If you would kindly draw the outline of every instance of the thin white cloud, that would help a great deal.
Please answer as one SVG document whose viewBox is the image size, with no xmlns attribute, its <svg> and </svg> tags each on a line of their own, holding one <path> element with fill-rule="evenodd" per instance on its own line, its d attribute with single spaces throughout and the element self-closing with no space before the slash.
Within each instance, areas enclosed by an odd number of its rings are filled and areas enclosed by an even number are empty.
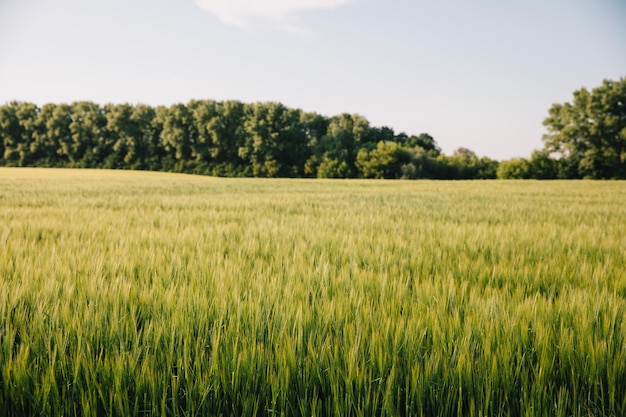
<svg viewBox="0 0 626 417">
<path fill-rule="evenodd" d="M 201 8 L 210 12 L 225 23 L 244 28 L 254 27 L 258 25 L 268 25 L 292 32 L 307 32 L 298 24 L 297 17 L 302 12 L 317 9 L 332 9 L 356 0 L 196 0 L 197 5 Z"/>
</svg>

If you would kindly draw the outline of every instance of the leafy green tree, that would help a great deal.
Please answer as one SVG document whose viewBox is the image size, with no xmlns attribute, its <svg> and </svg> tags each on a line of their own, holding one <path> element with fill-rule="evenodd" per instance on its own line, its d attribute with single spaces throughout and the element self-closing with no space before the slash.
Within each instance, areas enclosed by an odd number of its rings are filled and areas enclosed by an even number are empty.
<svg viewBox="0 0 626 417">
<path fill-rule="evenodd" d="M 301 115 L 301 122 L 304 127 L 306 138 L 307 136 L 308 157 L 304 164 L 304 175 L 308 177 L 318 177 L 318 169 L 322 160 L 325 150 L 322 145 L 330 123 L 329 119 L 316 113 L 303 113 Z"/>
<path fill-rule="evenodd" d="M 534 150 L 529 161 L 530 167 L 530 177 L 534 179 L 555 179 L 559 177 L 559 161 L 551 158 L 549 153 L 544 150 Z"/>
<path fill-rule="evenodd" d="M 137 156 L 136 149 L 136 142 L 139 135 L 139 125 L 132 120 L 133 107 L 128 104 L 109 104 L 105 106 L 105 117 L 107 122 L 106 127 L 112 142 L 112 152 L 108 157 L 104 167 L 110 168 L 129 167 L 134 163 Z"/>
<path fill-rule="evenodd" d="M 161 135 L 161 144 L 166 152 L 170 160 L 166 165 L 171 169 L 178 171 L 185 170 L 186 163 L 190 161 L 192 153 L 192 146 L 195 146 L 197 142 L 197 132 L 193 115 L 189 108 L 183 104 L 179 103 L 166 108 L 159 108 L 157 112 L 158 123 L 162 126 Z"/>
<path fill-rule="evenodd" d="M 406 150 L 410 153 L 411 159 L 409 163 L 402 166 L 402 171 L 403 173 L 402 178 L 408 179 L 427 178 L 436 178 L 437 166 L 436 158 L 432 158 L 432 151 L 427 151 L 423 148 L 419 146 L 415 146 Z"/>
<path fill-rule="evenodd" d="M 107 133 L 111 143 L 111 152 L 102 166 L 109 168 L 119 168 L 146 169 L 151 166 L 155 166 L 153 159 L 154 159 L 158 142 L 158 136 L 154 128 L 155 111 L 152 107 L 141 104 L 135 106 L 127 104 L 105 105 L 105 112 Z"/>
<path fill-rule="evenodd" d="M 0 107 L 0 139 L 2 151 L 1 156 L 8 165 L 27 166 L 33 164 L 36 160 L 36 156 L 33 150 L 37 146 L 33 144 L 36 131 L 38 130 L 37 120 L 40 109 L 34 104 L 26 102 L 20 102 L 14 101 Z"/>
<path fill-rule="evenodd" d="M 491 159 L 487 157 L 481 157 L 478 162 L 478 168 L 476 174 L 475 179 L 497 179 L 497 169 L 499 165 L 498 161 Z"/>
<path fill-rule="evenodd" d="M 242 103 L 238 101 L 215 102 L 215 117 L 209 119 L 206 125 L 206 131 L 210 138 L 211 147 L 210 150 L 211 156 L 219 168 L 215 171 L 222 174 L 236 174 L 245 161 L 239 156 L 239 149 L 245 146 L 246 134 L 244 125 L 246 114 L 246 106 Z"/>
<path fill-rule="evenodd" d="M 47 104 L 40 109 L 32 103 L 11 102 L 0 107 L 0 163 L 4 165 L 34 165 L 165 170 L 229 176 L 244 175 L 294 177 L 354 177 L 358 175 L 375 178 L 411 178 L 434 177 L 438 166 L 452 167 L 455 171 L 450 177 L 458 177 L 457 166 L 452 163 L 458 156 L 449 157 L 444 163 L 434 160 L 440 152 L 433 138 L 426 134 L 409 137 L 403 133 L 398 135 L 389 127 L 371 127 L 366 119 L 358 115 L 342 114 L 331 118 L 286 107 L 279 103 L 244 104 L 237 101 L 218 102 L 209 100 L 194 100 L 186 104 L 152 107 L 144 105 L 108 104 L 104 106 L 85 101 L 69 104 Z"/>
<path fill-rule="evenodd" d="M 456 149 L 450 157 L 446 157 L 441 160 L 448 164 L 447 174 L 447 178 L 452 179 L 475 179 L 479 168 L 479 160 L 477 155 L 472 151 L 466 148 L 461 147 L 461 148 Z"/>
<path fill-rule="evenodd" d="M 29 104 L 14 101 L 0 107 L 0 138 L 2 139 L 3 155 L 3 159 L 9 164 L 18 164 L 21 158 L 20 151 L 25 147 L 24 142 L 28 134 L 27 130 L 24 123 L 23 118 L 28 111 L 24 111 L 24 107 L 30 108 Z"/>
<path fill-rule="evenodd" d="M 326 133 L 318 142 L 313 152 L 313 156 L 306 161 L 305 173 L 317 172 L 317 177 L 346 178 L 355 176 L 357 172 L 356 157 L 361 145 L 367 143 L 371 140 L 369 122 L 361 116 L 344 113 L 330 119 Z"/>
<path fill-rule="evenodd" d="M 626 178 L 626 77 L 616 81 L 604 80 L 602 85 L 589 91 L 585 88 L 575 91 L 572 103 L 554 104 L 549 110 L 549 116 L 543 121 L 549 132 L 544 136 L 545 150 L 549 153 L 556 153 L 563 160 L 562 165 L 566 174 L 571 177 L 600 178 Z"/>
<path fill-rule="evenodd" d="M 30 153 L 34 164 L 38 164 L 43 162 L 46 166 L 54 166 L 55 162 L 49 157 L 56 153 L 56 148 L 53 143 L 49 143 L 49 136 L 47 130 L 47 119 L 50 117 L 55 105 L 46 104 L 44 107 L 38 110 L 33 122 L 34 128 L 32 129 L 30 141 Z"/>
<path fill-rule="evenodd" d="M 66 151 L 71 149 L 73 140 L 70 126 L 72 122 L 72 109 L 71 105 L 63 104 L 56 104 L 44 105 L 40 113 L 41 119 L 41 123 L 45 123 L 45 127 L 46 131 L 45 135 L 47 139 L 40 139 L 43 141 L 47 140 L 55 149 L 55 158 L 60 166 L 66 166 L 71 164 L 70 154 Z"/>
<path fill-rule="evenodd" d="M 301 176 L 303 172 L 303 167 L 307 157 L 307 139 L 306 132 L 300 121 L 301 117 L 299 110 L 290 109 L 279 103 L 258 103 L 250 107 L 245 124 L 247 136 L 247 145 L 244 154 L 251 162 L 254 175 L 272 177 L 278 176 L 287 177 Z"/>
<path fill-rule="evenodd" d="M 495 179 L 497 175 L 498 162 L 487 157 L 480 158 L 472 151 L 466 148 L 459 148 L 450 156 L 440 154 L 430 160 L 430 169 L 433 178 L 442 179 Z"/>
<path fill-rule="evenodd" d="M 66 142 L 71 142 L 71 133 L 69 127 L 72 121 L 71 116 L 71 107 L 66 104 L 46 104 L 40 109 L 35 122 L 36 127 L 33 133 L 33 140 L 31 144 L 31 150 L 36 164 L 40 166 L 65 166 L 69 160 L 61 154 L 61 143 Z"/>
<path fill-rule="evenodd" d="M 14 113 L 8 104 L 0 106 L 0 164 L 5 160 L 5 142 L 13 141 L 12 140 L 13 135 L 12 131 L 16 130 L 17 123 L 15 122 L 16 118 Z"/>
<path fill-rule="evenodd" d="M 132 167 L 138 169 L 144 169 L 157 170 L 161 169 L 161 159 L 164 155 L 164 151 L 160 144 L 161 128 L 156 120 L 156 113 L 153 107 L 143 104 L 138 104 L 133 107 L 130 121 L 136 126 L 135 137 L 131 147 L 129 147 L 127 156 L 132 162 Z"/>
<path fill-rule="evenodd" d="M 411 136 L 405 137 L 402 143 L 405 147 L 415 147 L 417 146 L 425 150 L 430 157 L 434 158 L 441 154 L 441 150 L 438 146 L 434 138 L 430 135 L 426 133 L 422 133 L 417 136 Z"/>
<path fill-rule="evenodd" d="M 317 169 L 317 178 L 347 178 L 352 176 L 353 172 L 348 165 L 345 159 L 339 159 L 341 158 L 333 159 L 330 158 L 326 155 L 324 155 L 321 160 Z"/>
<path fill-rule="evenodd" d="M 109 140 L 106 130 L 106 119 L 103 109 L 98 105 L 91 102 L 82 101 L 71 104 L 71 122 L 69 126 L 71 137 L 71 143 L 62 143 L 62 153 L 68 156 L 73 165 L 83 167 L 95 167 L 100 166 L 103 161 L 111 152 L 112 145 Z"/>
<path fill-rule="evenodd" d="M 196 134 L 195 140 L 190 145 L 190 157 L 196 166 L 196 171 L 205 172 L 212 171 L 214 157 L 212 152 L 215 148 L 213 142 L 210 127 L 212 123 L 218 116 L 215 101 L 207 100 L 192 100 L 186 105 L 192 117 Z"/>
<path fill-rule="evenodd" d="M 500 179 L 527 179 L 531 178 L 531 164 L 527 159 L 523 158 L 512 158 L 514 159 L 507 160 L 500 163 L 497 169 L 497 177 Z"/>
<path fill-rule="evenodd" d="M 278 133 L 274 131 L 269 120 L 271 117 L 270 112 L 272 112 L 265 103 L 257 103 L 247 107 L 244 125 L 246 136 L 244 144 L 239 150 L 239 155 L 251 164 L 254 177 L 273 177 L 277 175 L 280 168 L 277 164 L 276 157 L 277 150 L 276 145 Z"/>
<path fill-rule="evenodd" d="M 40 109 L 35 104 L 23 102 L 19 104 L 17 111 L 17 116 L 22 129 L 21 134 L 22 134 L 20 142 L 17 147 L 19 157 L 18 164 L 20 166 L 29 166 L 35 162 L 35 154 L 33 151 L 36 146 L 34 139 L 37 128 L 37 120 Z"/>
<path fill-rule="evenodd" d="M 394 130 L 392 128 L 384 126 L 382 127 L 375 127 L 371 126 L 365 130 L 361 136 L 359 141 L 359 145 L 360 149 L 366 148 L 371 150 L 375 148 L 380 141 L 387 142 L 395 142 L 402 143 L 395 134 Z M 371 144 L 371 147 L 366 145 Z"/>
<path fill-rule="evenodd" d="M 407 149 L 403 148 L 396 142 L 390 141 L 391 142 L 379 141 L 375 149 L 369 151 L 365 148 L 360 149 L 357 155 L 356 164 L 363 178 L 382 178 L 391 179 L 404 177 L 415 178 L 417 174 L 417 169 L 414 164 L 412 169 L 408 167 L 412 160 L 412 155 Z"/>
</svg>

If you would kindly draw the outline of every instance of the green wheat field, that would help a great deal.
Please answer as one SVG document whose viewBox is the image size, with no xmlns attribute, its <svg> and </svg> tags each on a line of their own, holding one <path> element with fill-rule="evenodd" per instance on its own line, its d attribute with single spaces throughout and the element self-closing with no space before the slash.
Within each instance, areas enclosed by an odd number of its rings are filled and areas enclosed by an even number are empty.
<svg viewBox="0 0 626 417">
<path fill-rule="evenodd" d="M 230 179 L 148 172 L 1 168 L 0 181 L 0 416 L 625 416 L 626 407 L 626 181 L 481 181 L 469 182 L 272 179 Z"/>
</svg>

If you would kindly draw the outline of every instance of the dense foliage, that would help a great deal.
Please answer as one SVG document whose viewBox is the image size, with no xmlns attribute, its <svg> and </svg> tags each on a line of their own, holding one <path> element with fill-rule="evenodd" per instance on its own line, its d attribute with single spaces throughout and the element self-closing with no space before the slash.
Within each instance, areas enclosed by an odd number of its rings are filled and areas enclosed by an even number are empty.
<svg viewBox="0 0 626 417">
<path fill-rule="evenodd" d="M 583 89 L 575 92 L 573 103 L 554 104 L 544 122 L 548 132 L 544 137 L 545 149 L 534 151 L 530 158 L 515 158 L 501 163 L 486 157 L 480 158 L 468 148 L 459 148 L 450 156 L 443 154 L 432 136 L 425 133 L 410 136 L 387 127 L 373 127 L 363 116 L 347 114 L 329 117 L 290 108 L 276 102 L 248 104 L 236 101 L 217 101 L 205 100 L 154 108 L 146 105 L 110 104 L 102 106 L 89 102 L 77 102 L 70 104 L 47 104 L 40 108 L 33 103 L 11 102 L 0 107 L 0 166 L 79 167 L 170 171 L 225 176 L 348 178 L 516 179 L 626 178 L 626 77 L 616 82 L 607 80 L 601 86 L 590 91 Z"/>
<path fill-rule="evenodd" d="M 561 156 L 562 177 L 605 179 L 612 178 L 626 178 L 626 77 L 617 81 L 605 80 L 602 85 L 589 91 L 585 88 L 575 91 L 572 103 L 556 104 L 552 106 L 543 124 L 548 128 L 548 133 L 544 138 L 546 149 Z"/>
<path fill-rule="evenodd" d="M 495 178 L 497 162 L 486 158 L 479 159 L 472 151 L 461 149 L 450 158 L 442 154 L 434 139 L 429 135 L 409 136 L 386 127 L 372 127 L 365 118 L 358 115 L 343 114 L 330 118 L 289 108 L 279 103 L 246 104 L 236 101 L 221 102 L 205 100 L 154 108 L 146 105 L 112 104 L 102 106 L 89 102 L 78 102 L 70 104 L 47 104 L 40 108 L 32 103 L 12 102 L 0 107 L 0 166 L 82 167 L 186 172 L 222 176 L 366 178 Z"/>
<path fill-rule="evenodd" d="M 497 178 L 510 179 L 577 179 L 581 178 L 596 179 L 626 179 L 626 77 L 618 81 L 604 80 L 602 85 L 589 91 L 585 88 L 575 91 L 572 103 L 554 104 L 549 110 L 549 115 L 544 121 L 547 131 L 543 138 L 544 149 L 534 151 L 530 158 L 514 158 L 500 163 L 497 169 Z"/>
<path fill-rule="evenodd" d="M 508 182 L 359 181 L 227 179 L 133 171 L 0 169 L 0 417 L 43 416 L 241 416 L 606 417 L 626 415 L 626 281 L 624 241 L 626 222 L 626 185 L 622 182 Z"/>
</svg>

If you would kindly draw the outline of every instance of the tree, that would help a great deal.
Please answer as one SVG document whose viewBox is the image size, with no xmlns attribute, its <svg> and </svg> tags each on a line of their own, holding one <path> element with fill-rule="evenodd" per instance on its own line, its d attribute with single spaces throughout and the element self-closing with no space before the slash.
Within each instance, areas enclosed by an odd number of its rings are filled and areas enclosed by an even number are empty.
<svg viewBox="0 0 626 417">
<path fill-rule="evenodd" d="M 66 165 L 68 160 L 59 153 L 62 141 L 71 141 L 71 135 L 69 127 L 71 120 L 71 110 L 69 106 L 65 104 L 45 104 L 38 113 L 35 121 L 30 148 L 32 154 L 33 164 L 40 166 L 46 166 L 53 167 Z"/>
<path fill-rule="evenodd" d="M 37 114 L 37 108 L 33 104 L 13 101 L 4 106 L 0 107 L 0 139 L 2 143 L 3 153 L 3 159 L 8 163 L 14 165 L 23 165 L 26 157 L 25 152 L 29 146 L 34 120 Z"/>
<path fill-rule="evenodd" d="M 195 122 L 193 116 L 188 107 L 183 104 L 178 103 L 166 108 L 158 108 L 157 113 L 158 123 L 162 125 L 161 138 L 161 144 L 167 153 L 168 161 L 168 167 L 176 171 L 184 171 L 186 163 L 191 159 L 192 149 L 196 144 L 197 140 L 197 134 Z"/>
<path fill-rule="evenodd" d="M 149 106 L 140 104 L 135 106 L 127 104 L 105 105 L 105 115 L 107 122 L 107 131 L 112 143 L 112 152 L 107 159 L 104 166 L 108 168 L 118 168 L 145 169 L 149 166 L 148 161 L 154 156 L 157 139 L 153 128 L 154 110 Z"/>
<path fill-rule="evenodd" d="M 44 105 L 40 113 L 41 123 L 45 123 L 45 135 L 50 145 L 54 147 L 54 158 L 59 166 L 67 166 L 70 162 L 69 153 L 65 151 L 71 148 L 72 140 L 72 133 L 69 126 L 72 122 L 72 107 L 67 104 L 48 104 Z"/>
<path fill-rule="evenodd" d="M 190 158 L 198 165 L 208 167 L 213 161 L 214 147 L 210 127 L 217 117 L 216 102 L 208 100 L 192 100 L 186 105 L 192 116 L 196 134 L 197 134 L 194 142 L 190 144 Z"/>
<path fill-rule="evenodd" d="M 543 122 L 549 132 L 543 137 L 546 152 L 559 154 L 568 176 L 600 179 L 601 178 L 626 178 L 626 78 L 622 78 L 618 81 L 604 80 L 602 85 L 590 91 L 584 88 L 574 92 L 572 103 L 554 104 L 549 110 L 549 115 Z"/>
<path fill-rule="evenodd" d="M 436 157 L 441 154 L 441 150 L 436 143 L 435 139 L 430 135 L 426 133 L 421 133 L 420 135 L 407 137 L 404 140 L 403 145 L 407 147 L 412 147 L 419 146 L 427 152 L 430 157 Z"/>
<path fill-rule="evenodd" d="M 153 107 L 143 104 L 134 105 L 131 117 L 131 122 L 137 127 L 135 139 L 133 143 L 133 147 L 129 150 L 129 154 L 132 154 L 133 167 L 139 169 L 144 169 L 157 170 L 162 169 L 161 165 L 161 161 L 164 151 L 160 144 L 161 129 L 156 121 L 156 113 Z"/>
<path fill-rule="evenodd" d="M 499 162 L 486 157 L 479 158 L 476 153 L 469 149 L 461 147 L 455 150 L 451 156 L 439 154 L 435 157 L 429 157 L 428 171 L 427 176 L 439 179 L 493 179 L 497 178 L 497 170 Z M 431 149 L 429 156 L 434 153 Z"/>
<path fill-rule="evenodd" d="M 535 150 L 531 155 L 530 162 L 530 177 L 534 179 L 555 179 L 559 177 L 559 161 L 551 158 L 549 153 L 544 150 Z"/>
<path fill-rule="evenodd" d="M 105 166 L 108 168 L 117 168 L 123 166 L 128 166 L 132 163 L 136 156 L 136 152 L 134 152 L 136 139 L 138 135 L 138 127 L 131 119 L 133 109 L 131 105 L 127 104 L 119 104 L 117 105 L 109 104 L 105 106 L 105 115 L 107 122 L 106 127 L 112 138 L 112 153 L 109 157 Z"/>
<path fill-rule="evenodd" d="M 251 161 L 254 176 L 270 177 L 296 177 L 302 175 L 304 164 L 307 158 L 307 139 L 305 127 L 301 122 L 301 110 L 290 109 L 279 103 L 257 103 L 249 108 L 249 113 L 244 125 L 247 134 L 245 152 L 241 152 Z"/>
<path fill-rule="evenodd" d="M 424 154 L 424 150 L 418 147 L 411 149 L 402 148 L 397 142 L 390 141 L 390 142 L 379 141 L 375 149 L 369 150 L 366 148 L 361 148 L 357 155 L 356 164 L 363 178 L 382 178 L 389 179 L 404 178 L 408 179 L 417 178 L 421 173 L 421 166 L 420 159 Z"/>
<path fill-rule="evenodd" d="M 462 147 L 455 150 L 450 158 L 448 158 L 448 162 L 451 164 L 450 168 L 454 179 L 475 179 L 479 169 L 479 159 L 475 152 L 466 148 Z"/>
<path fill-rule="evenodd" d="M 35 137 L 37 133 L 42 131 L 41 127 L 38 121 L 40 110 L 36 105 L 31 103 L 14 101 L 0 107 L 0 151 L 1 149 L 0 159 L 4 159 L 8 165 L 29 166 L 36 162 L 37 158 L 37 143 L 35 143 Z"/>
<path fill-rule="evenodd" d="M 368 148 L 372 149 L 376 147 L 378 142 L 382 141 L 385 142 L 397 142 L 402 143 L 396 136 L 393 129 L 387 126 L 379 127 L 369 127 L 360 138 L 360 145 L 362 149 L 364 145 Z M 371 146 L 366 146 L 369 144 Z"/>
<path fill-rule="evenodd" d="M 346 161 L 347 160 L 332 159 L 325 155 L 322 158 L 317 169 L 317 178 L 347 178 L 352 176 L 352 172 Z"/>
<path fill-rule="evenodd" d="M 62 153 L 68 156 L 73 165 L 84 167 L 98 167 L 112 151 L 112 146 L 106 134 L 106 120 L 103 109 L 98 105 L 91 102 L 84 101 L 72 103 L 71 108 L 71 122 L 69 126 L 71 137 L 71 142 L 62 144 L 63 148 Z"/>
<path fill-rule="evenodd" d="M 397 134 L 389 127 L 372 127 L 363 116 L 346 113 L 331 117 L 289 108 L 279 103 L 246 104 L 236 101 L 193 100 L 186 104 L 153 107 L 140 104 L 107 104 L 103 106 L 85 101 L 68 104 L 46 104 L 40 109 L 35 104 L 15 101 L 0 106 L 0 164 L 15 166 L 86 167 L 174 171 L 223 176 L 318 177 L 347 178 L 361 176 L 376 178 L 458 178 L 465 159 L 478 160 L 471 151 L 461 149 L 451 157 L 443 156 L 431 135 L 409 136 L 403 133 Z M 478 168 L 478 177 L 493 171 L 493 164 L 485 164 L 484 174 Z"/>
<path fill-rule="evenodd" d="M 308 177 L 318 177 L 318 169 L 323 158 L 324 150 L 322 150 L 321 145 L 328 129 L 330 121 L 325 117 L 316 113 L 305 113 L 303 112 L 301 116 L 301 121 L 304 127 L 306 138 L 307 136 L 307 145 L 309 157 L 304 164 L 304 175 Z"/>
<path fill-rule="evenodd" d="M 524 158 L 512 158 L 514 159 L 507 160 L 500 163 L 497 169 L 497 177 L 500 179 L 527 179 L 531 178 L 531 166 L 528 160 Z"/>
<path fill-rule="evenodd" d="M 481 157 L 478 162 L 478 168 L 475 179 L 497 179 L 497 170 L 499 166 L 499 162 L 491 159 L 487 157 Z"/>
<path fill-rule="evenodd" d="M 246 106 L 242 103 L 238 101 L 215 102 L 215 117 L 211 118 L 206 127 L 207 131 L 211 139 L 211 146 L 210 151 L 212 157 L 217 164 L 215 172 L 221 175 L 230 175 L 237 174 L 237 172 L 244 163 L 239 154 L 240 148 L 244 147 L 246 135 L 244 125 Z"/>
<path fill-rule="evenodd" d="M 317 143 L 312 156 L 305 162 L 305 172 L 308 176 L 316 172 L 318 177 L 342 178 L 354 177 L 357 171 L 355 163 L 357 154 L 362 144 L 371 144 L 371 129 L 367 120 L 360 115 L 343 113 L 330 119 L 326 133 Z"/>
</svg>

